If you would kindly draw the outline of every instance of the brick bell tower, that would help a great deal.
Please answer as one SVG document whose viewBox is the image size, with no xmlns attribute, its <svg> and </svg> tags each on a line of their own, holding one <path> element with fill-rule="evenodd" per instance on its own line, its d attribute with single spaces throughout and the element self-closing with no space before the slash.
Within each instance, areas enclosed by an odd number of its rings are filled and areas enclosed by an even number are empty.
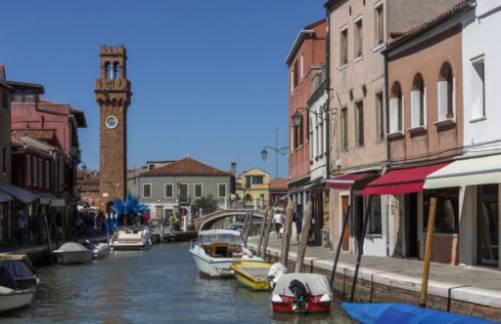
<svg viewBox="0 0 501 324">
<path fill-rule="evenodd" d="M 127 173 L 127 110 L 130 103 L 130 99 L 132 95 L 130 82 L 127 78 L 126 60 L 127 62 L 126 48 L 122 45 L 115 47 L 102 46 L 100 50 L 100 62 L 101 74 L 100 79 L 96 80 L 96 100 L 100 107 L 100 194 L 101 204 L 100 209 L 107 212 L 110 205 L 114 199 L 119 198 L 124 199 L 127 192 L 126 171 Z"/>
</svg>

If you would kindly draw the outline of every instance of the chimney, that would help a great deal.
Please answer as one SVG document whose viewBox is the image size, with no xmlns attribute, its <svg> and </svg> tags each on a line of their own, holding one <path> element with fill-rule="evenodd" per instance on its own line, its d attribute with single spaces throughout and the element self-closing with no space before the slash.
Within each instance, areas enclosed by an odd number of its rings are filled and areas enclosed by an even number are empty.
<svg viewBox="0 0 501 324">
<path fill-rule="evenodd" d="M 230 173 L 234 176 L 236 176 L 237 172 L 237 163 L 234 161 L 231 162 L 231 166 Z"/>
</svg>

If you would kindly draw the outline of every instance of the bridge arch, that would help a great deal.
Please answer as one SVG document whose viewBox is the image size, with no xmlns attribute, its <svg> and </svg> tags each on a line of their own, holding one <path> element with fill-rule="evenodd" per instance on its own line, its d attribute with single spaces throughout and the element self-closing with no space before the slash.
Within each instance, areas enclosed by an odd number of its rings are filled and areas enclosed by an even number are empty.
<svg viewBox="0 0 501 324">
<path fill-rule="evenodd" d="M 226 210 L 216 211 L 216 212 L 209 214 L 194 220 L 193 221 L 194 226 L 196 231 L 200 231 L 209 229 L 213 224 L 222 219 L 235 216 L 244 216 L 250 212 L 253 214 L 253 218 L 264 218 L 265 212 L 261 210 L 236 209 L 228 209 Z"/>
</svg>

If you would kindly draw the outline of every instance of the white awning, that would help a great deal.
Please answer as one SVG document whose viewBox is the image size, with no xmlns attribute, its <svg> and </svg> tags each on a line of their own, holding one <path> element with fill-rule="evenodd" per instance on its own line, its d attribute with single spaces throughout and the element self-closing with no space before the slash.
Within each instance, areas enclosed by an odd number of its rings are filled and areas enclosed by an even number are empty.
<svg viewBox="0 0 501 324">
<path fill-rule="evenodd" d="M 487 156 L 457 160 L 437 171 L 428 175 L 425 181 L 424 189 L 432 189 L 456 187 L 461 187 L 465 186 L 501 183 L 501 155 L 493 155 L 491 156 Z"/>
<path fill-rule="evenodd" d="M 11 184 L 5 183 L 0 183 L 0 191 L 4 192 L 25 203 L 31 203 L 39 199 L 39 195 L 35 194 L 31 192 L 18 187 Z"/>
<path fill-rule="evenodd" d="M 0 203 L 3 203 L 8 202 L 12 200 L 12 197 L 6 193 L 2 191 L 0 191 Z"/>
</svg>

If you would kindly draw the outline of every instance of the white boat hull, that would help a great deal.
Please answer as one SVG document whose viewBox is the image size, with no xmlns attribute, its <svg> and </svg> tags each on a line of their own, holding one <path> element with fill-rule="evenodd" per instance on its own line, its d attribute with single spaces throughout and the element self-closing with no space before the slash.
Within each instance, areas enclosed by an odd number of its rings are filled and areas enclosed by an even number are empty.
<svg viewBox="0 0 501 324">
<path fill-rule="evenodd" d="M 87 251 L 77 251 L 63 252 L 59 252 L 55 253 L 57 258 L 57 263 L 67 265 L 72 264 L 84 264 L 92 262 L 93 258 L 93 254 L 91 250 Z"/>
<path fill-rule="evenodd" d="M 34 296 L 34 291 L 30 290 L 18 291 L 13 290 L 9 293 L 4 293 L 0 292 L 0 312 L 4 312 L 13 310 L 28 306 L 31 304 Z"/>
<path fill-rule="evenodd" d="M 232 273 L 231 266 L 232 262 L 236 261 L 238 259 L 230 258 L 213 258 L 203 253 L 198 253 L 197 249 L 193 249 L 189 251 L 191 252 L 198 269 L 200 273 L 212 277 L 229 277 L 233 276 L 233 271 Z"/>
<path fill-rule="evenodd" d="M 115 250 L 143 250 L 151 248 L 149 242 L 145 241 L 137 242 L 129 242 L 113 241 L 111 245 L 114 251 Z"/>
</svg>

